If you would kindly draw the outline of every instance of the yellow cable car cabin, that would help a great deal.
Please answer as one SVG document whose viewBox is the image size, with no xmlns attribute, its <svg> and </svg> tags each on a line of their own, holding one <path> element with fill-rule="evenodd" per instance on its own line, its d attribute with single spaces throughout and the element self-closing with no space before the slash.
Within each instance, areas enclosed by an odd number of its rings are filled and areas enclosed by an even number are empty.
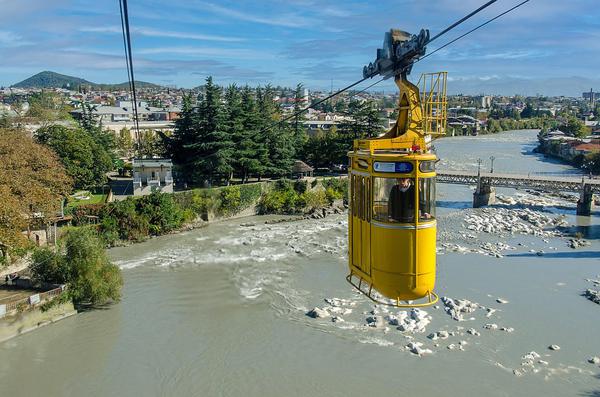
<svg viewBox="0 0 600 397">
<path fill-rule="evenodd" d="M 435 303 L 438 298 L 434 292 L 436 268 L 435 166 L 438 157 L 430 150 L 432 138 L 445 134 L 446 120 L 446 72 L 423 74 L 417 86 L 407 81 L 405 72 L 394 77 L 400 91 L 399 112 L 396 124 L 383 137 L 355 140 L 353 149 L 349 154 L 349 273 L 347 280 L 370 298 L 380 303 L 403 307 L 425 306 Z M 391 300 L 386 301 L 378 297 L 374 290 Z M 403 302 L 424 299 L 423 303 Z"/>
</svg>

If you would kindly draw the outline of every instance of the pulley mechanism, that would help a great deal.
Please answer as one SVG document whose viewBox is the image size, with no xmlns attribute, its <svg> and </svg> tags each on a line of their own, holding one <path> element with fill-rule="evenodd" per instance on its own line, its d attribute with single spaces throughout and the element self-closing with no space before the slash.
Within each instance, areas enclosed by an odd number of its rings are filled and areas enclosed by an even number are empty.
<svg viewBox="0 0 600 397">
<path fill-rule="evenodd" d="M 363 78 L 371 78 L 379 74 L 386 79 L 392 77 L 410 74 L 413 64 L 426 53 L 426 46 L 429 42 L 430 35 L 428 29 L 422 29 L 418 35 L 411 35 L 410 33 L 397 29 L 393 29 L 385 33 L 383 48 L 377 49 L 377 56 L 376 60 L 363 68 Z"/>
</svg>

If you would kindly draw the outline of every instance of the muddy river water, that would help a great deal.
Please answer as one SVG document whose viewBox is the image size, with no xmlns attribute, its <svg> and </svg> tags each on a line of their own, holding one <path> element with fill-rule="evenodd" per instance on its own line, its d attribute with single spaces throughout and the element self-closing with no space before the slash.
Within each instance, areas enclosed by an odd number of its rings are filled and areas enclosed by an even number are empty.
<svg viewBox="0 0 600 397">
<path fill-rule="evenodd" d="M 580 295 L 600 277 L 600 212 L 591 218 L 575 217 L 575 204 L 572 199 L 507 189 L 498 191 L 502 202 L 491 209 L 471 209 L 472 190 L 466 186 L 438 185 L 439 238 L 437 292 L 446 302 L 414 313 L 377 307 L 346 284 L 346 215 L 333 215 L 324 219 L 268 224 L 264 222 L 275 217 L 255 217 L 212 224 L 206 228 L 154 239 L 138 245 L 110 250 L 111 258 L 122 267 L 125 282 L 122 302 L 106 309 L 83 313 L 0 345 L 0 396 L 383 396 L 387 395 L 452 396 L 600 396 L 600 365 L 587 362 L 590 357 L 600 356 L 600 306 Z M 530 153 L 536 142 L 534 130 L 481 137 L 452 138 L 436 142 L 441 169 L 476 169 L 479 157 L 489 169 L 492 154 L 497 172 L 538 173 L 554 175 L 575 174 L 579 171 Z M 580 231 L 590 244 L 573 250 L 561 230 Z M 393 320 L 413 318 L 423 326 L 412 331 L 399 331 Z M 305 313 L 316 306 L 330 314 L 326 318 L 310 318 Z M 465 309 L 453 318 L 446 308 L 452 305 Z M 425 352 L 420 356 L 410 352 L 409 343 Z"/>
</svg>

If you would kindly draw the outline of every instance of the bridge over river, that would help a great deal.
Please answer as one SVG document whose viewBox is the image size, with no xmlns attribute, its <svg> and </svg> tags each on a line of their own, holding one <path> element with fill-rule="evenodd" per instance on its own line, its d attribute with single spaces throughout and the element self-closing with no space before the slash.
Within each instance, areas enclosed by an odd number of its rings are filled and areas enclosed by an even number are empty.
<svg viewBox="0 0 600 397">
<path fill-rule="evenodd" d="M 491 204 L 495 201 L 495 187 L 526 188 L 548 191 L 558 191 L 580 193 L 580 198 L 577 205 L 577 214 L 590 216 L 593 194 L 600 194 L 600 179 L 590 179 L 584 176 L 559 176 L 548 176 L 494 173 L 463 171 L 437 171 L 437 183 L 472 185 L 477 185 L 473 200 L 473 206 L 478 207 Z"/>
</svg>

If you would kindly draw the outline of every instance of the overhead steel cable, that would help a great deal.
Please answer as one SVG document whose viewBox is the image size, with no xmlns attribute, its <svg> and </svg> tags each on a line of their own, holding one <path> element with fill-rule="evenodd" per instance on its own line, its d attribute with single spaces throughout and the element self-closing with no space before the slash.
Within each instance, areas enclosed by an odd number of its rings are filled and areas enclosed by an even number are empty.
<svg viewBox="0 0 600 397">
<path fill-rule="evenodd" d="M 123 23 L 126 46 L 125 50 L 126 54 L 126 58 L 129 66 L 128 70 L 133 106 L 134 120 L 136 132 L 136 141 L 138 148 L 141 143 L 140 141 L 139 122 L 137 103 L 137 97 L 136 93 L 134 73 L 131 42 L 129 22 L 128 13 L 127 0 L 119 0 L 121 15 Z"/>
<path fill-rule="evenodd" d="M 279 125 L 289 120 L 297 117 L 312 108 L 340 94 L 374 76 L 367 76 L 346 87 L 345 87 L 326 97 L 294 113 L 271 125 L 260 130 L 262 132 Z M 448 32 L 465 21 L 497 1 L 498 0 L 491 0 L 486 3 L 464 17 L 450 25 L 432 38 L 426 43 L 430 43 Z M 522 3 L 510 9 L 472 30 L 437 49 L 433 52 L 436 52 L 470 33 L 487 24 L 527 2 L 530 0 L 527 0 Z M 368 89 L 386 79 L 385 78 L 372 84 L 358 93 L 363 92 Z M 431 53 L 416 60 L 415 63 L 422 59 L 423 59 L 432 54 Z"/>
<path fill-rule="evenodd" d="M 497 19 L 530 1 L 531 0 L 524 0 L 524 1 L 511 8 L 504 12 L 494 17 L 463 34 L 445 44 L 413 62 L 416 63 L 439 51 L 444 48 L 466 36 L 471 33 L 479 29 Z M 355 96 L 380 83 L 387 79 L 383 78 L 370 85 L 358 92 L 352 95 Z"/>
<path fill-rule="evenodd" d="M 434 54 L 444 48 L 452 44 L 460 39 L 477 30 L 483 27 L 497 19 L 520 7 L 531 0 L 525 0 L 520 3 L 509 9 L 479 25 L 463 34 L 450 41 L 438 48 L 415 61 L 415 63 L 424 59 Z"/>
<path fill-rule="evenodd" d="M 489 6 L 497 1 L 498 0 L 491 0 L 486 3 L 477 9 L 462 18 L 446 28 L 433 37 L 428 40 L 427 44 L 431 43 L 432 42 L 443 35 L 462 23 L 473 16 Z"/>
</svg>

